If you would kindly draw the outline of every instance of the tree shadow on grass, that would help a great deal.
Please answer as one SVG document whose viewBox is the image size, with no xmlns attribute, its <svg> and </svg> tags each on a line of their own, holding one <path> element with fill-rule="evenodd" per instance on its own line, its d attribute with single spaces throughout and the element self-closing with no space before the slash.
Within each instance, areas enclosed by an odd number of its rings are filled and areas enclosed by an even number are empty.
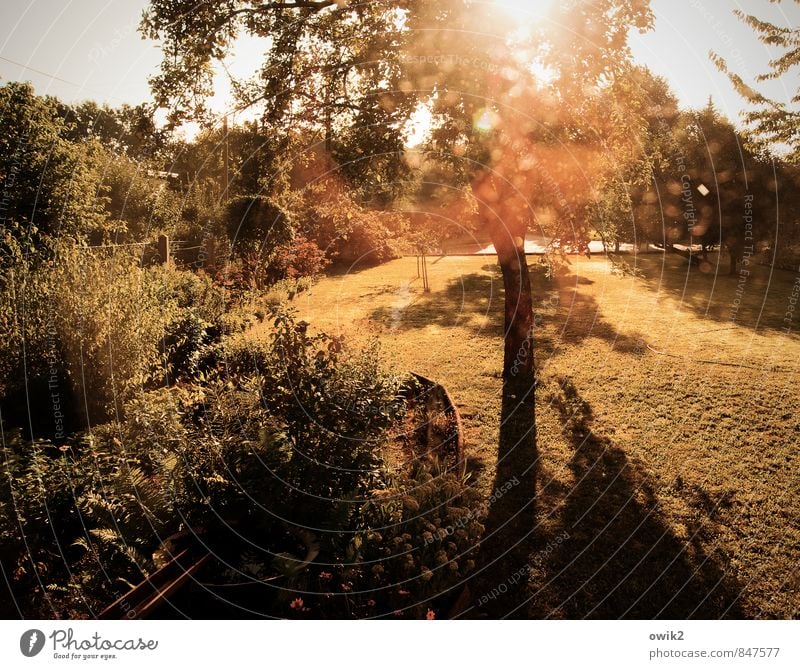
<svg viewBox="0 0 800 669">
<path fill-rule="evenodd" d="M 375 308 L 368 315 L 369 320 L 385 327 L 391 331 L 404 332 L 433 326 L 448 328 L 468 326 L 477 334 L 489 337 L 502 336 L 502 283 L 494 275 L 471 273 L 449 281 L 444 290 L 426 294 L 406 297 L 399 290 L 397 304 Z"/>
<path fill-rule="evenodd" d="M 556 355 L 562 346 L 576 346 L 592 339 L 598 339 L 608 344 L 612 350 L 621 353 L 642 353 L 646 347 L 645 337 L 638 333 L 628 334 L 619 332 L 603 315 L 601 306 L 593 296 L 580 291 L 577 286 L 585 283 L 592 284 L 591 280 L 582 281 L 573 275 L 560 277 L 553 283 L 544 282 L 546 287 L 539 295 L 538 303 L 535 310 L 537 326 L 542 325 L 535 334 L 535 348 L 540 360 Z"/>
<path fill-rule="evenodd" d="M 734 276 L 729 276 L 727 262 L 717 263 L 715 254 L 709 255 L 709 262 L 700 266 L 689 265 L 682 257 L 671 255 L 648 255 L 637 256 L 636 263 L 643 285 L 662 296 L 677 301 L 682 308 L 690 310 L 702 318 L 733 325 L 770 330 L 780 330 L 785 326 L 784 319 L 788 301 L 792 293 L 792 285 L 798 274 L 758 265 L 753 261 Z"/>
<path fill-rule="evenodd" d="M 704 530 L 698 524 L 678 531 L 687 538 L 678 537 L 662 512 L 656 495 L 641 464 L 633 461 L 609 439 L 593 431 L 593 411 L 569 380 L 559 378 L 560 392 L 551 399 L 560 414 L 564 431 L 574 450 L 569 466 L 574 482 L 570 490 L 553 482 L 542 487 L 542 505 L 559 511 L 556 527 L 550 529 L 550 537 L 539 537 L 538 552 L 532 556 L 532 577 L 529 613 L 534 618 L 548 617 L 614 619 L 714 619 L 743 617 L 739 602 L 741 587 L 725 571 L 724 559 L 703 549 Z"/>
<path fill-rule="evenodd" d="M 487 617 L 491 619 L 526 617 L 525 599 L 529 557 L 534 545 L 536 526 L 536 475 L 538 464 L 534 415 L 534 394 L 531 380 L 515 376 L 505 381 L 503 387 L 500 431 L 497 462 L 492 496 L 488 502 L 488 514 L 484 524 L 485 529 L 479 550 L 478 565 L 479 572 L 470 584 L 472 607 L 468 615 L 472 617 Z"/>
<path fill-rule="evenodd" d="M 624 353 L 641 352 L 645 346 L 644 337 L 639 334 L 631 335 L 619 332 L 614 326 L 603 317 L 601 307 L 593 297 L 580 292 L 569 286 L 559 288 L 559 307 L 555 317 L 556 334 L 553 339 L 542 339 L 543 352 L 554 352 L 559 344 L 576 345 L 593 338 L 607 342 L 613 350 Z"/>
</svg>

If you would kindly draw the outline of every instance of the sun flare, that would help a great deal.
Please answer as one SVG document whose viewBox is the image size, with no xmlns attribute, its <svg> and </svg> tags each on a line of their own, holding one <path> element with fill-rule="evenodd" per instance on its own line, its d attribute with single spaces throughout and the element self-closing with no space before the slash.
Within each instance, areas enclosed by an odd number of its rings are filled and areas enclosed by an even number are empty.
<svg viewBox="0 0 800 669">
<path fill-rule="evenodd" d="M 554 0 L 494 0 L 495 4 L 499 6 L 503 11 L 522 24 L 529 25 L 540 21 L 544 19 L 553 7 Z"/>
</svg>

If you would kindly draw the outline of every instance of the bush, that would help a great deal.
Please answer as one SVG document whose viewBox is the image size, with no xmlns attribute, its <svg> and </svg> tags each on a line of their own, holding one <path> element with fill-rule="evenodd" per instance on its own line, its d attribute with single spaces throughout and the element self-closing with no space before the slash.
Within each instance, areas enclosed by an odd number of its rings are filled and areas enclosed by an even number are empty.
<svg viewBox="0 0 800 669">
<path fill-rule="evenodd" d="M 8 335 L 0 345 L 0 372 L 6 384 L 0 390 L 7 401 L 25 391 L 25 386 L 44 382 L 45 393 L 50 382 L 66 396 L 73 395 L 80 413 L 91 422 L 103 421 L 118 411 L 137 393 L 163 384 L 182 374 L 193 375 L 205 350 L 219 340 L 224 311 L 224 298 L 209 278 L 163 266 L 141 268 L 135 254 L 120 250 L 99 252 L 67 241 L 52 242 L 48 253 L 22 254 L 21 249 L 7 250 L 9 269 L 0 285 L 0 317 Z"/>
<path fill-rule="evenodd" d="M 232 570 L 206 576 L 220 583 L 282 578 L 280 589 L 258 591 L 261 610 L 275 616 L 304 615 L 343 617 L 386 615 L 401 609 L 407 617 L 423 617 L 432 603 L 419 603 L 455 587 L 472 568 L 472 554 L 482 529 L 475 493 L 454 476 L 419 465 L 401 478 L 389 472 L 383 454 L 395 428 L 402 431 L 401 380 L 382 371 L 375 347 L 351 352 L 341 340 L 310 333 L 287 312 L 274 314 L 271 337 L 263 343 L 226 343 L 218 366 L 199 376 L 197 382 L 138 394 L 124 405 L 124 419 L 93 428 L 91 434 L 73 437 L 59 448 L 47 442 L 26 442 L 11 434 L 5 453 L 5 476 L 0 487 L 0 555 L 16 600 L 25 603 L 24 615 L 85 617 L 115 599 L 153 569 L 162 540 L 183 529 L 204 530 L 206 541 Z M 299 609 L 289 604 L 292 590 L 305 590 L 306 605 Z M 304 550 L 319 555 L 324 567 L 304 564 Z"/>
<path fill-rule="evenodd" d="M 290 239 L 294 228 L 291 215 L 278 204 L 268 197 L 264 196 L 238 196 L 231 199 L 227 206 L 226 217 L 226 227 L 229 238 L 235 246 L 249 242 L 256 242 L 261 245 L 261 249 L 269 249 L 286 242 Z"/>
<path fill-rule="evenodd" d="M 360 206 L 344 193 L 338 191 L 330 192 L 321 185 L 322 193 L 314 188 L 309 189 L 305 204 L 298 215 L 306 223 L 303 227 L 304 233 L 315 240 L 329 258 L 337 262 L 351 263 L 378 264 L 400 256 L 397 240 L 405 234 L 407 226 L 404 218 L 400 215 L 387 212 L 369 210 Z"/>
</svg>

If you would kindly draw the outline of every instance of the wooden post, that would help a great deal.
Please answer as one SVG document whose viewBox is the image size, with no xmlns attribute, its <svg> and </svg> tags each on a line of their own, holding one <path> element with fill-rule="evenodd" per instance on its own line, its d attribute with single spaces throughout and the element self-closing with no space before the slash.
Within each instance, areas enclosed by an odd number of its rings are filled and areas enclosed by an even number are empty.
<svg viewBox="0 0 800 669">
<path fill-rule="evenodd" d="M 215 241 L 211 235 L 208 235 L 205 242 L 206 248 L 206 256 L 205 263 L 207 267 L 214 268 L 216 267 L 216 246 Z"/>
<path fill-rule="evenodd" d="M 424 292 L 426 293 L 430 292 L 430 288 L 428 279 L 427 264 L 427 257 L 423 252 L 422 259 L 422 266 L 423 280 Z"/>
<path fill-rule="evenodd" d="M 167 236 L 163 234 L 158 236 L 158 252 L 161 264 L 167 265 L 170 261 L 170 247 L 169 240 Z"/>
<path fill-rule="evenodd" d="M 224 176 L 225 180 L 224 191 L 224 201 L 229 197 L 229 153 L 228 130 L 228 120 L 226 115 L 223 119 L 224 147 Z"/>
</svg>

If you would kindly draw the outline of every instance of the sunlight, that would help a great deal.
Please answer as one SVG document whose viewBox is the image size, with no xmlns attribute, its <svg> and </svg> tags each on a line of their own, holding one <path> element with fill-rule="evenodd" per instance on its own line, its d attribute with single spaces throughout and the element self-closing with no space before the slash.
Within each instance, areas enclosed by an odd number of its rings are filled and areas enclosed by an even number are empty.
<svg viewBox="0 0 800 669">
<path fill-rule="evenodd" d="M 493 0 L 499 6 L 510 16 L 522 24 L 529 25 L 543 20 L 551 10 L 554 4 L 554 0 Z"/>
</svg>

